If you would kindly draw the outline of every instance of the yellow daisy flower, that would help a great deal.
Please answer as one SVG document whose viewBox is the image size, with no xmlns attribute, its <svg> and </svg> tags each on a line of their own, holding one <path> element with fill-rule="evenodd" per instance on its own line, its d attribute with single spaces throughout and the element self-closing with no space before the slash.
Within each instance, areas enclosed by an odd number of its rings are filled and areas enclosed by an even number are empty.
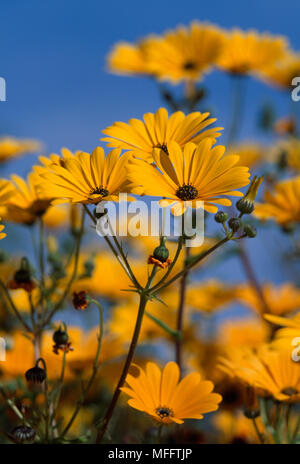
<svg viewBox="0 0 300 464">
<path fill-rule="evenodd" d="M 149 70 L 149 66 L 147 60 L 147 50 L 151 39 L 144 39 L 136 44 L 132 44 L 125 42 L 121 42 L 116 44 L 110 53 L 107 58 L 109 70 L 117 74 L 134 75 L 138 75 L 151 74 L 153 73 Z"/>
<path fill-rule="evenodd" d="M 287 90 L 290 91 L 292 87 L 292 79 L 300 75 L 300 53 L 288 52 L 284 54 L 282 59 L 273 63 L 265 69 L 263 69 L 262 76 L 266 82 Z"/>
<path fill-rule="evenodd" d="M 279 286 L 276 286 L 270 282 L 262 285 L 262 290 L 266 304 L 271 314 L 280 315 L 290 313 L 300 308 L 300 290 L 291 283 L 285 283 Z M 237 290 L 237 296 L 241 302 L 257 313 L 262 314 L 265 312 L 264 306 L 259 298 L 255 289 L 251 286 L 247 285 L 242 285 Z"/>
<path fill-rule="evenodd" d="M 73 158 L 81 152 L 77 151 L 74 153 L 67 148 L 63 147 L 61 150 L 61 155 L 54 153 L 50 154 L 49 157 L 41 156 L 40 155 L 39 160 L 42 164 L 42 166 L 34 166 L 34 170 L 39 173 L 44 172 L 43 168 L 48 168 L 52 166 L 52 165 L 56 165 L 64 167 L 65 161 L 71 158 Z"/>
<path fill-rule="evenodd" d="M 223 51 L 218 61 L 218 65 L 223 70 L 235 74 L 241 74 L 256 73 L 266 68 L 274 63 L 283 56 L 286 51 L 288 44 L 285 38 L 280 36 L 275 36 L 265 33 L 261 34 L 253 30 L 247 31 L 243 31 L 239 29 L 234 29 L 227 34 Z"/>
<path fill-rule="evenodd" d="M 271 345 L 266 345 L 258 350 L 256 353 L 249 351 L 243 353 L 238 362 L 234 359 L 230 359 L 230 353 L 228 358 L 221 358 L 219 367 L 230 375 L 235 377 L 248 385 L 257 389 L 263 394 L 272 395 L 275 400 L 285 402 L 299 402 L 300 398 L 300 367 L 299 363 L 293 361 L 291 357 L 291 349 L 276 350 Z"/>
<path fill-rule="evenodd" d="M 187 303 L 191 306 L 199 311 L 210 313 L 225 307 L 234 300 L 235 296 L 235 288 L 229 286 L 222 282 L 215 280 L 211 280 L 201 283 L 196 286 L 188 288 L 186 298 Z"/>
<path fill-rule="evenodd" d="M 4 179 L 0 179 L 0 205 L 5 204 L 8 199 L 12 194 L 13 192 L 13 188 L 10 182 Z M 3 232 L 4 228 L 4 225 L 0 224 L 0 240 L 6 237 L 6 233 Z M 2 218 L 0 216 L 0 222 Z"/>
<path fill-rule="evenodd" d="M 155 363 L 148 362 L 145 371 L 138 366 L 134 366 L 140 371 L 138 377 L 128 374 L 126 380 L 128 386 L 121 388 L 122 391 L 132 398 L 127 403 L 132 407 L 148 414 L 158 422 L 162 424 L 169 424 L 173 423 L 182 424 L 185 419 L 202 419 L 204 413 L 212 412 L 218 409 L 218 405 L 222 399 L 221 395 L 212 392 L 214 385 L 211 381 L 201 380 L 200 374 L 196 373 L 191 373 L 179 382 L 180 372 L 178 365 L 173 362 L 169 362 L 162 371 Z"/>
<path fill-rule="evenodd" d="M 3 232 L 4 228 L 5 228 L 4 225 L 0 224 L 0 240 L 6 237 L 6 233 Z M 1 222 L 1 217 L 0 220 Z"/>
<path fill-rule="evenodd" d="M 241 318 L 223 322 L 219 330 L 218 339 L 223 346 L 228 349 L 230 347 L 257 347 L 267 342 L 270 332 L 268 325 L 259 318 L 250 317 L 252 318 Z"/>
<path fill-rule="evenodd" d="M 29 153 L 30 152 L 34 153 L 38 151 L 41 147 L 40 143 L 36 141 L 32 140 L 25 140 L 19 139 L 12 137 L 0 137 L 0 163 L 4 162 L 8 160 L 19 156 L 25 153 Z"/>
<path fill-rule="evenodd" d="M 250 168 L 252 168 L 260 163 L 264 162 L 268 160 L 268 153 L 267 148 L 260 145 L 254 142 L 244 142 L 233 146 L 229 148 L 228 154 L 233 154 L 238 153 L 240 157 L 239 161 L 237 162 L 236 166 L 247 166 Z"/>
<path fill-rule="evenodd" d="M 250 174 L 247 167 L 234 167 L 239 158 L 235 155 L 222 157 L 226 148 L 222 146 L 212 147 L 213 143 L 212 139 L 207 138 L 197 145 L 190 143 L 186 144 L 183 151 L 177 142 L 169 141 L 167 155 L 163 149 L 153 149 L 153 156 L 157 169 L 143 160 L 133 158 L 128 166 L 128 176 L 134 188 L 141 188 L 145 195 L 166 197 L 159 202 L 162 207 L 172 205 L 172 213 L 179 216 L 185 211 L 187 206 L 196 207 L 203 207 L 206 211 L 214 213 L 218 210 L 216 204 L 231 206 L 231 200 L 222 196 L 242 196 L 242 192 L 235 190 L 248 184 Z"/>
<path fill-rule="evenodd" d="M 300 341 L 300 313 L 298 313 L 292 317 L 282 317 L 268 314 L 264 315 L 265 319 L 270 322 L 279 326 L 282 326 L 283 328 L 276 331 L 275 335 L 275 339 L 272 343 L 276 346 L 286 348 L 291 350 L 293 346 L 297 346 L 296 345 L 292 345 L 292 341 L 296 338 Z M 296 344 L 300 346 L 300 342 Z"/>
<path fill-rule="evenodd" d="M 300 176 L 282 181 L 279 181 L 274 187 L 274 192 L 266 191 L 264 195 L 264 203 L 256 203 L 254 214 L 258 219 L 265 220 L 270 219 L 276 221 L 279 225 L 284 226 L 300 221 Z"/>
<path fill-rule="evenodd" d="M 107 142 L 108 147 L 114 147 L 133 151 L 135 155 L 148 161 L 153 163 L 152 154 L 154 148 L 160 148 L 167 152 L 169 142 L 172 140 L 178 143 L 182 149 L 187 142 L 198 143 L 206 137 L 211 137 L 214 142 L 216 138 L 220 136 L 220 127 L 203 130 L 208 126 L 215 122 L 216 118 L 209 118 L 209 113 L 194 112 L 186 116 L 180 111 L 174 113 L 169 117 L 166 108 L 160 108 L 155 114 L 147 112 L 144 116 L 144 122 L 137 119 L 130 119 L 128 124 L 121 122 L 116 122 L 111 126 L 102 131 L 107 137 L 100 140 Z"/>
<path fill-rule="evenodd" d="M 27 181 L 16 175 L 12 175 L 10 184 L 13 189 L 13 192 L 5 203 L 5 206 L 0 208 L 1 216 L 5 218 L 8 221 L 26 224 L 30 225 L 39 217 L 45 214 L 51 203 L 52 195 L 47 196 L 42 194 L 38 191 L 38 184 L 39 178 L 33 171 L 27 176 Z"/>
<path fill-rule="evenodd" d="M 61 203 L 65 202 L 89 204 L 96 204 L 103 200 L 108 201 L 118 201 L 118 193 L 127 191 L 127 175 L 126 166 L 131 154 L 126 153 L 120 157 L 121 150 L 114 150 L 109 153 L 106 158 L 102 148 L 98 147 L 91 154 L 82 152 L 73 157 L 64 159 L 63 165 L 51 164 L 46 172 L 40 172 L 40 189 L 44 195 L 51 195 L 56 199 L 56 203 Z"/>
<path fill-rule="evenodd" d="M 147 49 L 147 54 L 148 66 L 159 79 L 169 81 L 175 84 L 184 81 L 195 81 L 202 77 L 203 73 L 209 71 L 215 64 L 222 50 L 224 39 L 224 34 L 222 30 L 216 26 L 195 21 L 191 23 L 189 27 L 180 26 L 173 31 L 168 31 L 161 37 L 153 38 Z"/>
</svg>

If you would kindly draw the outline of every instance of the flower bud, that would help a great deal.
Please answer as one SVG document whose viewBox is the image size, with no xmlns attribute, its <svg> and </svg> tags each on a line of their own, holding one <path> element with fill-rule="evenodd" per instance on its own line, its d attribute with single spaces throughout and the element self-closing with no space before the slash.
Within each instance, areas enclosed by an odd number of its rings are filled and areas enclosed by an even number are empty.
<svg viewBox="0 0 300 464">
<path fill-rule="evenodd" d="M 153 253 L 154 258 L 158 260 L 163 263 L 166 262 L 169 257 L 169 250 L 164 246 L 166 245 L 161 245 L 157 247 L 156 247 Z"/>
<path fill-rule="evenodd" d="M 249 224 L 244 224 L 243 229 L 243 230 L 247 237 L 251 238 L 255 238 L 257 234 L 257 229 Z"/>
<path fill-rule="evenodd" d="M 222 223 L 226 222 L 228 218 L 228 214 L 227 213 L 222 211 L 218 211 L 215 215 L 214 218 L 217 223 Z"/>
<path fill-rule="evenodd" d="M 53 341 L 54 341 L 56 345 L 64 345 L 68 342 L 69 338 L 68 333 L 60 328 L 54 332 L 53 337 Z"/>
<path fill-rule="evenodd" d="M 249 419 L 254 419 L 260 416 L 260 412 L 259 409 L 245 409 L 244 412 L 245 417 Z"/>
<path fill-rule="evenodd" d="M 32 428 L 28 426 L 22 425 L 23 426 L 18 426 L 13 429 L 9 435 L 19 444 L 27 442 L 33 442 L 35 438 L 36 434 L 36 432 Z"/>
<path fill-rule="evenodd" d="M 241 220 L 238 218 L 232 218 L 228 220 L 228 225 L 233 232 L 237 232 L 240 229 L 241 225 Z"/>
<path fill-rule="evenodd" d="M 87 308 L 88 304 L 87 296 L 87 292 L 84 290 L 81 291 L 73 293 L 73 305 L 76 310 L 83 310 Z"/>
<path fill-rule="evenodd" d="M 31 277 L 31 272 L 29 262 L 27 258 L 23 257 L 21 260 L 21 264 L 19 269 L 15 272 L 13 280 L 9 282 L 8 287 L 8 288 L 13 289 L 19 289 L 21 288 L 30 293 L 36 286 Z"/>
<path fill-rule="evenodd" d="M 27 370 L 25 374 L 25 379 L 26 377 L 27 382 L 35 384 L 42 384 L 46 378 L 46 373 L 45 369 L 41 368 L 37 366 L 34 366 L 34 367 Z"/>
<path fill-rule="evenodd" d="M 254 177 L 245 196 L 239 200 L 236 204 L 237 209 L 243 214 L 250 214 L 253 212 L 254 208 L 254 201 L 257 195 L 257 192 L 260 185 L 262 183 L 263 177 L 259 177 L 255 176 Z"/>
</svg>

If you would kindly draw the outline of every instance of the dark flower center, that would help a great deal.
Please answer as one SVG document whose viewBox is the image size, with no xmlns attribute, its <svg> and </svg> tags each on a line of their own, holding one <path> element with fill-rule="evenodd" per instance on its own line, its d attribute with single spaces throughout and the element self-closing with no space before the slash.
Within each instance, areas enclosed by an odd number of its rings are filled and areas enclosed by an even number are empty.
<svg viewBox="0 0 300 464">
<path fill-rule="evenodd" d="M 163 144 L 157 144 L 155 148 L 159 148 L 165 152 L 167 155 L 168 153 L 169 155 L 167 146 L 164 142 Z"/>
<path fill-rule="evenodd" d="M 109 191 L 101 186 L 102 187 L 98 187 L 90 192 L 91 195 L 101 195 L 102 197 L 107 196 L 109 195 Z"/>
<path fill-rule="evenodd" d="M 160 407 L 156 409 L 156 411 L 157 415 L 161 418 L 166 418 L 174 415 L 173 414 L 173 413 L 169 408 L 165 407 Z"/>
<path fill-rule="evenodd" d="M 292 396 L 298 393 L 298 392 L 295 388 L 291 387 L 289 387 L 282 389 L 281 392 L 282 393 L 289 396 Z"/>
<path fill-rule="evenodd" d="M 198 196 L 198 192 L 196 188 L 193 186 L 189 184 L 184 184 L 183 186 L 179 187 L 177 191 L 176 192 L 177 197 L 184 201 L 194 200 Z"/>
<path fill-rule="evenodd" d="M 196 63 L 192 61 L 188 61 L 184 63 L 183 68 L 183 69 L 188 71 L 189 70 L 195 70 L 196 68 Z"/>
</svg>

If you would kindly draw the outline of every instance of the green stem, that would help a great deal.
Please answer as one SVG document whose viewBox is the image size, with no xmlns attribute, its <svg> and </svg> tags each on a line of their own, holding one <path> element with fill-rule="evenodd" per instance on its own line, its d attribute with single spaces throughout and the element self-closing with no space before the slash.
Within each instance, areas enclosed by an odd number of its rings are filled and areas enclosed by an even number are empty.
<svg viewBox="0 0 300 464">
<path fill-rule="evenodd" d="M 231 78 L 231 102 L 232 100 L 231 106 L 233 110 L 232 113 L 232 118 L 230 128 L 228 133 L 227 146 L 229 147 L 235 140 L 237 136 L 238 130 L 241 125 L 241 120 L 243 111 L 244 95 L 245 94 L 244 83 L 245 77 L 238 75 L 233 75 Z"/>
<path fill-rule="evenodd" d="M 158 427 L 157 439 L 157 443 L 160 444 L 162 444 L 162 436 L 163 424 L 160 424 Z"/>
<path fill-rule="evenodd" d="M 60 309 L 69 293 L 72 285 L 77 277 L 79 257 L 80 253 L 80 249 L 82 238 L 84 231 L 84 214 L 85 210 L 82 208 L 82 214 L 81 218 L 80 229 L 78 233 L 76 245 L 75 249 L 74 264 L 73 271 L 62 296 L 56 304 L 48 314 L 42 324 L 43 327 L 47 325 L 51 320 L 54 314 Z"/>
<path fill-rule="evenodd" d="M 147 311 L 145 311 L 145 315 L 155 322 L 160 327 L 173 337 L 177 339 L 178 338 L 181 336 L 181 333 L 176 330 L 174 330 L 171 328 L 161 320 L 153 315 Z"/>
<path fill-rule="evenodd" d="M 59 438 L 61 440 L 67 433 L 71 427 L 78 414 L 93 383 L 96 377 L 99 367 L 99 360 L 103 335 L 103 309 L 100 303 L 93 299 L 89 300 L 96 305 L 99 311 L 99 334 L 97 348 L 95 358 L 94 360 L 92 373 L 87 384 L 83 389 L 80 400 L 78 401 L 74 411 L 68 423 L 65 427 L 62 433 Z"/>
<path fill-rule="evenodd" d="M 252 418 L 252 420 L 256 433 L 261 444 L 264 444 L 265 443 L 264 438 L 260 431 L 259 430 L 257 423 L 255 418 Z"/>
<path fill-rule="evenodd" d="M 224 244 L 231 240 L 231 236 L 226 236 L 221 240 L 209 249 L 202 253 L 196 256 L 191 260 L 189 262 L 182 271 L 181 271 L 174 276 L 168 281 L 162 285 L 161 284 L 157 290 L 156 288 L 154 292 L 153 293 L 153 289 L 150 289 L 150 296 L 155 294 L 166 288 L 177 280 L 189 271 L 190 269 L 194 267 L 200 262 Z"/>
<path fill-rule="evenodd" d="M 295 443 L 297 439 L 298 432 L 300 427 L 300 415 L 299 413 L 299 417 L 298 417 L 296 425 L 292 435 L 292 443 Z"/>
<path fill-rule="evenodd" d="M 31 333 L 32 331 L 31 329 L 23 319 L 21 315 L 15 305 L 13 301 L 7 288 L 4 283 L 0 280 L 0 287 L 2 290 L 7 299 L 12 310 L 19 321 L 24 328 L 27 332 Z"/>
<path fill-rule="evenodd" d="M 183 245 L 183 238 L 181 235 L 178 240 L 176 253 L 174 258 L 167 271 L 158 283 L 152 287 L 151 291 L 153 292 L 154 291 L 157 289 L 164 283 L 171 273 L 180 255 Z"/>
<path fill-rule="evenodd" d="M 101 426 L 98 431 L 96 439 L 96 443 L 100 443 L 107 429 L 109 423 L 113 414 L 119 398 L 121 392 L 120 388 L 122 388 L 124 384 L 131 364 L 134 356 L 137 345 L 141 327 L 144 314 L 146 306 L 148 299 L 145 293 L 140 293 L 140 299 L 139 308 L 134 331 L 130 346 L 124 366 L 120 377 L 112 398 L 105 415 L 101 423 Z"/>
<path fill-rule="evenodd" d="M 182 372 L 182 338 L 183 324 L 184 312 L 185 306 L 186 292 L 188 277 L 188 271 L 182 275 L 180 282 L 180 286 L 179 303 L 177 315 L 177 322 L 176 326 L 177 332 L 182 335 L 176 339 L 175 344 L 175 358 L 181 372 Z M 184 263 L 184 267 L 189 257 L 189 250 L 187 246 L 185 249 L 186 254 Z"/>
</svg>

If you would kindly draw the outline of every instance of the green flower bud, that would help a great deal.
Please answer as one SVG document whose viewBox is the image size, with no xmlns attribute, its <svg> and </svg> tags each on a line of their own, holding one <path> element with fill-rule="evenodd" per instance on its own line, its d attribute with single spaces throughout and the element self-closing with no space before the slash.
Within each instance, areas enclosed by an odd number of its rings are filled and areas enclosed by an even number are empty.
<svg viewBox="0 0 300 464">
<path fill-rule="evenodd" d="M 241 225 L 242 224 L 240 219 L 238 218 L 232 218 L 228 220 L 228 225 L 233 232 L 237 232 L 240 229 Z"/>
<path fill-rule="evenodd" d="M 253 212 L 254 208 L 254 204 L 250 201 L 248 200 L 244 197 L 245 198 L 241 198 L 236 204 L 236 207 L 241 213 L 246 214 L 250 214 Z"/>
<path fill-rule="evenodd" d="M 249 224 L 245 224 L 243 228 L 243 230 L 247 237 L 251 238 L 255 238 L 257 234 L 257 229 Z"/>
<path fill-rule="evenodd" d="M 227 213 L 222 211 L 218 211 L 215 215 L 214 218 L 217 223 L 222 223 L 226 222 L 228 218 L 228 214 Z"/>
<path fill-rule="evenodd" d="M 161 245 L 157 247 L 156 247 L 153 253 L 153 257 L 158 260 L 162 262 L 162 263 L 166 262 L 169 257 L 169 250 L 164 246 L 166 245 Z"/>
<path fill-rule="evenodd" d="M 237 209 L 243 214 L 250 214 L 253 212 L 254 208 L 254 201 L 257 195 L 258 189 L 263 180 L 263 177 L 260 177 L 254 176 L 247 192 L 244 197 L 239 200 L 236 204 Z"/>
<path fill-rule="evenodd" d="M 260 410 L 258 409 L 254 409 L 248 408 L 250 409 L 245 409 L 244 412 L 245 417 L 249 419 L 254 419 L 260 416 Z"/>
<path fill-rule="evenodd" d="M 54 332 L 53 337 L 53 341 L 54 341 L 56 345 L 64 345 L 68 342 L 69 338 L 69 337 L 66 331 L 59 328 L 59 329 Z"/>
<path fill-rule="evenodd" d="M 41 368 L 37 366 L 34 366 L 34 367 L 27 370 L 25 374 L 25 379 L 26 377 L 27 382 L 35 384 L 42 384 L 46 378 L 46 373 L 45 369 Z"/>
</svg>

